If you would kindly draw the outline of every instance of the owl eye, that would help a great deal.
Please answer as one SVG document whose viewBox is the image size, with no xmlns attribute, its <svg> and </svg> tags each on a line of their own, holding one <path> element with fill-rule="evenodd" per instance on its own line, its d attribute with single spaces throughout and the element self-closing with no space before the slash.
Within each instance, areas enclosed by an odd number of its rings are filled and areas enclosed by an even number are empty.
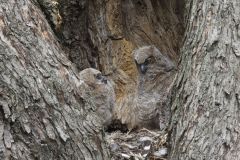
<svg viewBox="0 0 240 160">
<path fill-rule="evenodd" d="M 97 80 L 101 81 L 102 83 L 107 84 L 108 82 L 107 78 L 101 74 L 100 73 L 95 76 Z"/>
<path fill-rule="evenodd" d="M 151 63 L 152 59 L 152 57 L 150 57 L 146 59 L 144 63 L 147 65 L 147 64 Z"/>
<path fill-rule="evenodd" d="M 147 58 L 147 61 L 151 61 L 152 57 L 148 57 L 150 58 Z"/>
<path fill-rule="evenodd" d="M 102 78 L 102 75 L 100 73 L 96 75 L 96 79 L 99 80 L 103 79 Z"/>
</svg>

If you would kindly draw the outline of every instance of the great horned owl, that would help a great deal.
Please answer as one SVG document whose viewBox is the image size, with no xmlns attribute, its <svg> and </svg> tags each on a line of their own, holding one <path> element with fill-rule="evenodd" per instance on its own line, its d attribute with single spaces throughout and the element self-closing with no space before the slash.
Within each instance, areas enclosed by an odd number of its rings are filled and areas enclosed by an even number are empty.
<svg viewBox="0 0 240 160">
<path fill-rule="evenodd" d="M 104 127 L 110 124 L 112 120 L 112 112 L 115 102 L 115 96 L 113 87 L 111 82 L 104 77 L 101 73 L 101 72 L 95 69 L 91 68 L 86 68 L 88 69 L 85 69 L 79 73 L 80 78 L 80 82 L 78 86 L 81 91 L 81 97 L 86 101 L 92 105 L 94 106 L 90 108 L 95 107 L 96 111 L 96 112 L 101 119 L 103 123 Z"/>
<path fill-rule="evenodd" d="M 163 54 L 154 46 L 145 46 L 140 48 L 133 51 L 133 57 L 135 62 L 138 69 L 137 91 L 136 94 L 136 105 L 134 110 L 135 114 L 135 122 L 137 126 L 151 128 L 158 128 L 163 129 L 166 127 L 169 116 L 169 109 L 166 105 L 167 96 L 172 82 L 175 70 L 175 66 L 174 62 L 170 60 L 170 58 Z"/>
</svg>

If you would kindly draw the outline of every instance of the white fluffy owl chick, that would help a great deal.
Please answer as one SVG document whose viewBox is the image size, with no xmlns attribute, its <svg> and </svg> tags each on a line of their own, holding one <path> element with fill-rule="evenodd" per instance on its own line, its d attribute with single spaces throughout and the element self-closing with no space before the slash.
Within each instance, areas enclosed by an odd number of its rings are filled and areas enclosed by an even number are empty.
<svg viewBox="0 0 240 160">
<path fill-rule="evenodd" d="M 91 68 L 86 68 L 88 69 L 85 69 L 79 73 L 80 79 L 79 88 L 81 93 L 81 97 L 86 101 L 92 105 L 96 110 L 96 112 L 102 120 L 104 126 L 106 126 L 110 124 L 112 120 L 112 113 L 115 102 L 115 95 L 114 90 L 112 84 L 107 78 L 103 76 L 101 72 L 95 69 Z"/>
</svg>

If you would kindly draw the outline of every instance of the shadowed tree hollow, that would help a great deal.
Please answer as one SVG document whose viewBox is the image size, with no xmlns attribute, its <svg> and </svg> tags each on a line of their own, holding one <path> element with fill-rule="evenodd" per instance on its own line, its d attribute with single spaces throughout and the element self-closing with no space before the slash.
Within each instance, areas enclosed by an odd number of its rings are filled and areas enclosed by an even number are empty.
<svg viewBox="0 0 240 160">
<path fill-rule="evenodd" d="M 137 86 L 138 74 L 132 55 L 134 49 L 148 45 L 155 45 L 163 55 L 168 57 L 176 66 L 176 75 L 173 85 L 169 85 L 171 96 L 167 105 L 171 111 L 171 117 L 169 123 L 169 142 L 170 148 L 169 159 L 240 159 L 239 124 L 239 66 L 240 46 L 239 42 L 240 4 L 237 0 L 228 1 L 187 0 L 183 1 L 173 0 L 107 0 L 23 0 L 19 1 L 9 0 L 0 0 L 0 159 L 110 159 L 111 155 L 105 142 L 103 126 L 93 102 L 82 98 L 83 91 L 78 87 L 80 82 L 79 72 L 85 68 L 92 67 L 97 69 L 114 82 L 116 97 L 115 117 L 128 124 L 130 128 L 135 126 L 131 119 L 133 113 L 131 109 Z"/>
</svg>

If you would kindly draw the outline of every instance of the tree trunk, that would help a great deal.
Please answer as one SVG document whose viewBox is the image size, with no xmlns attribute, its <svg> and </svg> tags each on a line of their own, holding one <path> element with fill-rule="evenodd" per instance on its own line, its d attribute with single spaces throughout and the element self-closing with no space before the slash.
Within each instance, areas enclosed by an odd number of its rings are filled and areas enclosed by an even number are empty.
<svg viewBox="0 0 240 160">
<path fill-rule="evenodd" d="M 50 27 L 41 11 L 29 0 L 13 1 L 15 0 L 1 0 L 0 3 L 0 99 L 0 159 L 19 159 L 23 160 L 38 159 L 43 159 L 47 160 L 54 159 L 109 159 L 109 153 L 104 141 L 103 136 L 102 127 L 95 112 L 94 108 L 85 102 L 80 97 L 80 92 L 76 86 L 79 80 L 78 75 L 71 63 L 66 57 L 61 46 L 52 32 Z"/>
<path fill-rule="evenodd" d="M 198 1 L 188 0 L 186 3 L 186 14 L 185 19 L 186 29 L 186 33 L 184 37 L 184 43 L 181 52 L 180 68 L 175 85 L 172 103 L 172 110 L 173 114 L 171 122 L 171 153 L 169 159 L 173 160 L 204 159 L 212 160 L 217 159 L 235 160 L 240 159 L 240 141 L 239 137 L 240 127 L 239 107 L 240 101 L 240 83 L 239 79 L 240 73 L 239 69 L 240 61 L 239 24 L 240 22 L 239 13 L 240 4 L 238 0 L 224 1 L 213 0 L 209 1 L 196 0 Z"/>
</svg>

